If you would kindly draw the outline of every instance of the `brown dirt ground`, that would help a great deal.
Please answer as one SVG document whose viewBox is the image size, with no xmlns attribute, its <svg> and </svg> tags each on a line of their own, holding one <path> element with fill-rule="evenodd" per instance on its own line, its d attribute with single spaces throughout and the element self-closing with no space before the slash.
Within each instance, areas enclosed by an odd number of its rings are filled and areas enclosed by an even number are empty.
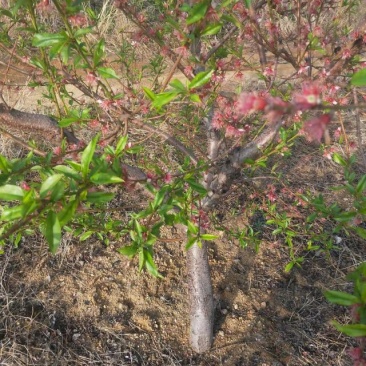
<svg viewBox="0 0 366 366">
<path fill-rule="evenodd" d="M 137 272 L 137 263 L 119 255 L 115 250 L 124 243 L 113 243 L 108 247 L 93 239 L 85 243 L 78 243 L 65 236 L 57 256 L 51 256 L 40 238 L 23 238 L 19 249 L 9 248 L 1 258 L 0 317 L 0 365 L 246 365 L 250 366 L 311 365 L 351 365 L 345 350 L 351 341 L 339 335 L 328 322 L 332 319 L 347 321 L 346 309 L 326 303 L 322 292 L 325 288 L 350 289 L 343 276 L 363 257 L 365 243 L 354 238 L 343 238 L 340 249 L 331 251 L 328 256 L 318 253 L 306 253 L 305 264 L 286 275 L 284 268 L 289 259 L 286 247 L 279 238 L 272 238 L 270 228 L 263 228 L 264 239 L 257 254 L 250 248 L 240 249 L 236 241 L 223 237 L 210 246 L 210 257 L 216 304 L 215 339 L 212 351 L 203 355 L 194 355 L 188 345 L 188 306 L 182 233 L 167 231 L 163 233 L 168 242 L 157 244 L 156 251 L 157 266 L 165 277 L 162 281 Z M 322 187 L 337 183 L 336 178 L 329 182 L 329 176 L 334 174 L 334 166 L 311 146 L 302 149 L 302 155 L 289 158 L 285 165 L 288 171 L 283 178 L 291 182 L 293 188 L 309 185 Z M 241 206 L 251 192 L 250 186 L 240 186 L 234 195 L 227 197 L 225 208 L 218 209 L 217 214 L 226 226 L 244 225 L 246 219 Z M 295 238 L 300 254 L 304 238 Z"/>
<path fill-rule="evenodd" d="M 107 247 L 93 238 L 83 243 L 76 242 L 65 234 L 59 253 L 53 256 L 48 253 L 46 246 L 40 237 L 23 238 L 19 248 L 7 248 L 0 261 L 0 365 L 152 365 L 198 365 L 290 366 L 315 365 L 344 366 L 352 365 L 345 350 L 352 342 L 341 335 L 328 323 L 331 319 L 348 322 L 347 310 L 326 302 L 322 293 L 325 288 L 351 290 L 345 279 L 345 274 L 364 258 L 364 242 L 354 237 L 342 238 L 339 250 L 331 250 L 328 254 L 303 252 L 305 238 L 301 237 L 295 239 L 296 251 L 306 256 L 305 263 L 288 274 L 283 270 L 289 260 L 288 251 L 282 239 L 273 237 L 271 227 L 263 227 L 263 242 L 257 254 L 252 248 L 240 249 L 237 241 L 223 236 L 210 246 L 210 257 L 216 305 L 215 340 L 211 351 L 203 355 L 196 355 L 190 350 L 188 342 L 188 307 L 183 234 L 176 230 L 168 230 L 163 234 L 167 240 L 156 245 L 156 260 L 164 279 L 158 280 L 137 271 L 137 263 L 119 255 L 116 251 L 124 242 L 113 242 Z M 301 188 L 323 193 L 333 199 L 327 188 L 342 181 L 339 169 L 321 155 L 318 147 L 302 144 L 295 150 L 297 154 L 285 160 L 279 168 L 283 174 L 281 180 L 294 190 Z M 216 214 L 219 221 L 227 227 L 243 226 L 249 221 L 243 207 L 252 192 L 251 186 L 239 182 L 234 193 L 225 199 L 225 207 L 218 207 Z M 122 196 L 121 211 L 132 198 Z M 256 187 L 265 194 L 264 182 Z M 286 196 L 279 196 L 280 201 L 286 201 Z"/>
</svg>

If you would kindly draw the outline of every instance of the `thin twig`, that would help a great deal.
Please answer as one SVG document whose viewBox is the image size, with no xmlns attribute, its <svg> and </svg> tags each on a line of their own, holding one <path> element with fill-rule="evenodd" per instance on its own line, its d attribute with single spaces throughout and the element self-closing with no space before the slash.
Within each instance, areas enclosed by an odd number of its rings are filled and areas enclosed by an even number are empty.
<svg viewBox="0 0 366 366">
<path fill-rule="evenodd" d="M 31 147 L 28 145 L 23 141 L 17 137 L 12 134 L 1 127 L 0 128 L 0 132 L 4 134 L 5 135 L 7 135 L 12 139 L 18 144 L 30 151 L 31 151 L 38 155 L 42 157 L 46 157 L 47 154 L 46 153 L 35 148 Z"/>
<path fill-rule="evenodd" d="M 180 54 L 173 66 L 171 70 L 165 80 L 161 89 L 161 92 L 163 92 L 167 86 L 173 76 L 173 75 L 177 68 L 183 56 L 184 55 Z"/>
<path fill-rule="evenodd" d="M 361 124 L 360 115 L 360 111 L 358 107 L 359 104 L 358 101 L 357 91 L 355 87 L 353 89 L 352 87 L 354 101 L 355 109 L 354 111 L 355 113 L 356 126 L 357 134 L 358 147 L 361 154 L 362 160 L 364 167 L 366 167 L 366 158 L 365 153 L 363 147 L 362 137 Z"/>
</svg>

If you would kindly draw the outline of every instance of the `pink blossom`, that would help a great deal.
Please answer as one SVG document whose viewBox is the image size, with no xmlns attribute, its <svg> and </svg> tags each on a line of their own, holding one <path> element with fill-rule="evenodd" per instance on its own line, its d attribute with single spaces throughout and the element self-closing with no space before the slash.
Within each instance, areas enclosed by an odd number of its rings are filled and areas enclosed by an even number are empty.
<svg viewBox="0 0 366 366">
<path fill-rule="evenodd" d="M 240 68 L 242 63 L 240 59 L 236 59 L 233 61 L 233 65 L 234 69 L 238 69 Z"/>
<path fill-rule="evenodd" d="M 98 100 L 98 102 L 101 108 L 105 111 L 109 111 L 109 110 L 112 106 L 114 103 L 114 101 L 110 100 Z"/>
<path fill-rule="evenodd" d="M 363 350 L 359 347 L 353 347 L 355 348 L 350 348 L 348 352 L 351 357 L 353 360 L 354 361 L 358 361 L 362 360 L 363 356 Z"/>
<path fill-rule="evenodd" d="M 87 23 L 87 19 L 85 15 L 81 14 L 75 14 L 77 15 L 73 15 L 69 17 L 68 16 L 68 20 L 71 25 L 75 27 L 81 27 L 86 25 Z"/>
<path fill-rule="evenodd" d="M 323 157 L 327 158 L 328 160 L 332 160 L 332 155 L 338 150 L 334 147 L 329 147 L 325 149 L 324 149 L 323 153 Z"/>
<path fill-rule="evenodd" d="M 164 56 L 164 57 L 169 55 L 169 49 L 170 51 L 169 47 L 165 46 L 163 46 L 160 51 L 161 55 Z"/>
<path fill-rule="evenodd" d="M 39 11 L 45 11 L 49 9 L 50 7 L 50 0 L 43 0 L 39 2 L 36 7 Z"/>
<path fill-rule="evenodd" d="M 300 69 L 299 67 L 297 74 L 298 72 L 298 75 L 305 74 L 309 68 L 309 66 L 307 65 L 300 65 Z"/>
<path fill-rule="evenodd" d="M 207 17 L 205 17 L 207 21 L 212 22 L 217 22 L 219 19 L 219 17 L 215 9 L 211 6 L 210 5 L 207 11 L 206 16 Z"/>
<path fill-rule="evenodd" d="M 24 190 L 29 191 L 31 189 L 29 185 L 24 181 L 20 183 L 20 187 Z"/>
<path fill-rule="evenodd" d="M 147 178 L 147 182 L 151 183 L 152 181 L 156 181 L 156 176 L 151 172 L 147 172 L 146 174 Z"/>
<path fill-rule="evenodd" d="M 266 188 L 268 188 L 267 197 L 268 198 L 270 202 L 275 202 L 277 198 L 276 189 L 273 185 L 270 185 Z"/>
<path fill-rule="evenodd" d="M 266 115 L 267 120 L 272 123 L 275 123 L 280 120 L 287 111 L 289 107 L 289 103 L 285 102 L 281 98 L 277 97 L 269 97 L 267 101 L 267 105 L 265 110 L 266 112 L 265 117 Z"/>
<path fill-rule="evenodd" d="M 273 35 L 278 34 L 278 29 L 277 25 L 271 22 L 272 21 L 267 21 L 265 24 L 266 28 L 267 28 L 269 33 L 273 36 Z"/>
<path fill-rule="evenodd" d="M 58 146 L 54 148 L 53 151 L 54 154 L 59 156 L 60 155 L 62 154 L 62 148 L 59 146 Z"/>
<path fill-rule="evenodd" d="M 98 143 L 99 146 L 102 147 L 106 147 L 108 145 L 108 141 L 106 140 L 100 140 Z"/>
<path fill-rule="evenodd" d="M 92 129 L 98 129 L 100 126 L 100 122 L 98 120 L 94 119 L 95 120 L 91 120 L 88 124 L 88 128 L 89 127 Z"/>
<path fill-rule="evenodd" d="M 323 29 L 319 26 L 315 26 L 313 30 L 313 34 L 317 37 L 322 37 L 323 35 Z"/>
<path fill-rule="evenodd" d="M 352 55 L 351 51 L 349 49 L 345 49 L 342 54 L 342 59 L 347 59 L 351 57 Z"/>
<path fill-rule="evenodd" d="M 327 90 L 329 94 L 333 94 L 337 92 L 340 88 L 340 86 L 336 85 L 331 85 L 329 86 L 328 86 Z"/>
<path fill-rule="evenodd" d="M 341 127 L 338 127 L 334 132 L 333 134 L 334 138 L 334 139 L 338 140 L 340 138 L 341 134 Z"/>
<path fill-rule="evenodd" d="M 163 178 L 164 183 L 168 184 L 171 183 L 172 179 L 172 177 L 171 173 L 168 172 L 168 174 L 167 172 Z"/>
<path fill-rule="evenodd" d="M 213 117 L 212 122 L 212 127 L 216 130 L 220 130 L 224 125 L 224 117 L 220 111 L 216 111 Z"/>
<path fill-rule="evenodd" d="M 91 85 L 96 84 L 99 79 L 94 72 L 88 72 L 85 79 L 87 83 L 87 84 Z"/>
<path fill-rule="evenodd" d="M 103 125 L 101 129 L 102 134 L 104 137 L 107 133 L 108 135 L 109 130 L 109 126 L 107 125 Z"/>
<path fill-rule="evenodd" d="M 122 7 L 124 5 L 128 4 L 128 0 L 115 0 L 114 2 L 114 6 L 118 8 Z"/>
<path fill-rule="evenodd" d="M 214 74 L 213 72 L 212 79 L 211 77 L 212 82 L 221 83 L 225 80 L 225 76 L 226 75 L 222 74 L 215 72 Z"/>
<path fill-rule="evenodd" d="M 240 130 L 233 126 L 230 125 L 226 127 L 225 132 L 225 137 L 237 137 L 241 136 L 244 132 L 242 129 L 240 132 Z"/>
<path fill-rule="evenodd" d="M 188 53 L 188 48 L 185 46 L 181 46 L 175 49 L 176 53 L 184 57 L 187 57 L 189 52 Z"/>
<path fill-rule="evenodd" d="M 264 110 L 267 104 L 267 102 L 265 98 L 255 93 L 242 93 L 239 97 L 237 105 L 237 112 L 243 115 L 249 115 L 255 112 Z"/>
<path fill-rule="evenodd" d="M 193 71 L 193 67 L 191 66 L 186 66 L 184 69 L 184 71 L 185 75 L 189 76 L 193 76 L 194 75 Z"/>
<path fill-rule="evenodd" d="M 143 14 L 141 13 L 137 15 L 137 19 L 140 23 L 144 23 L 146 20 L 146 16 Z"/>
<path fill-rule="evenodd" d="M 310 141 L 315 141 L 320 142 L 323 135 L 327 126 L 330 122 L 331 118 L 330 114 L 324 114 L 322 115 L 314 118 L 308 121 L 304 124 L 304 131 Z"/>
<path fill-rule="evenodd" d="M 216 62 L 216 67 L 219 69 L 223 69 L 225 65 L 225 63 L 223 59 L 221 59 Z"/>
<path fill-rule="evenodd" d="M 266 67 L 263 73 L 264 76 L 274 76 L 275 74 L 273 69 L 272 66 L 267 66 L 269 67 Z"/>
<path fill-rule="evenodd" d="M 312 83 L 306 83 L 303 87 L 301 92 L 294 94 L 294 101 L 298 109 L 303 110 L 310 109 L 310 108 L 320 104 L 321 102 L 320 93 L 321 95 L 321 90 L 318 84 Z"/>
</svg>

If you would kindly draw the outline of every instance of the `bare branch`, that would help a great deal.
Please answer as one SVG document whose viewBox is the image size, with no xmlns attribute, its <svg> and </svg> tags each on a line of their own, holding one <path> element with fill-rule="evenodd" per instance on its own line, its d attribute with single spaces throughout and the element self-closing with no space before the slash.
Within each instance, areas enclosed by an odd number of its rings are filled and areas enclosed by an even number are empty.
<svg viewBox="0 0 366 366">
<path fill-rule="evenodd" d="M 235 179 L 240 173 L 241 167 L 245 160 L 258 158 L 263 150 L 271 144 L 275 138 L 282 124 L 282 120 L 270 126 L 257 138 L 245 146 L 236 148 L 232 152 L 213 167 L 211 173 L 214 177 L 208 188 L 208 194 L 203 201 L 202 205 L 205 210 L 208 210 L 217 203 L 217 202 L 225 193 L 229 191 L 230 187 Z"/>
</svg>

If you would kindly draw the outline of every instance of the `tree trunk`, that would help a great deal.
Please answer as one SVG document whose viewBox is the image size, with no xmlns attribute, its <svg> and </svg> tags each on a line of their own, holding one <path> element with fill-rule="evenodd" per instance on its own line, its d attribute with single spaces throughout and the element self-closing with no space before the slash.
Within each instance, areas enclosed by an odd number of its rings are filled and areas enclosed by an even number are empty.
<svg viewBox="0 0 366 366">
<path fill-rule="evenodd" d="M 202 248 L 195 244 L 188 250 L 187 255 L 188 286 L 190 306 L 190 341 L 192 349 L 196 352 L 201 353 L 207 351 L 211 348 L 213 340 L 214 308 L 212 286 L 208 259 L 207 242 L 202 242 Z"/>
</svg>

